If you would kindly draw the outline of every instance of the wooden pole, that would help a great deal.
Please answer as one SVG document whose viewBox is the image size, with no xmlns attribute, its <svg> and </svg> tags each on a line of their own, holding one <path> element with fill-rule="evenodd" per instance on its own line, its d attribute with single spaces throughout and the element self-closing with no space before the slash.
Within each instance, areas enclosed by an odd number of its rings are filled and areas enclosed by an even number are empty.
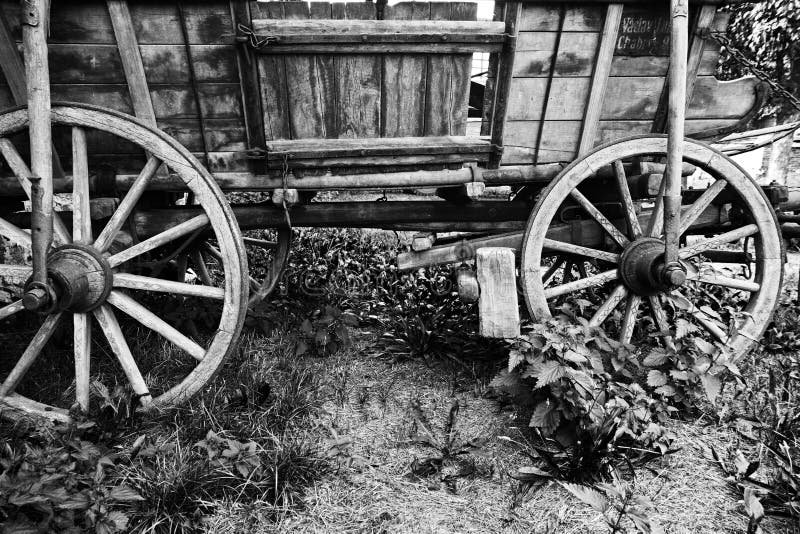
<svg viewBox="0 0 800 534">
<path fill-rule="evenodd" d="M 40 211 L 37 218 L 38 223 L 32 232 L 33 246 L 34 281 L 41 284 L 47 284 L 46 267 L 46 256 L 53 239 L 53 207 L 52 142 L 50 114 L 50 88 L 47 39 L 47 23 L 49 16 L 49 0 L 29 0 L 22 3 L 22 32 L 27 84 L 27 93 L 31 155 L 31 178 L 38 178 L 37 198 Z"/>
<path fill-rule="evenodd" d="M 668 112 L 668 147 L 664 204 L 664 227 L 666 244 L 665 251 L 665 262 L 668 274 L 672 266 L 678 266 L 678 255 L 681 201 L 681 173 L 683 158 L 683 145 L 685 125 L 686 105 L 688 41 L 688 0 L 671 0 L 671 39 Z"/>
</svg>

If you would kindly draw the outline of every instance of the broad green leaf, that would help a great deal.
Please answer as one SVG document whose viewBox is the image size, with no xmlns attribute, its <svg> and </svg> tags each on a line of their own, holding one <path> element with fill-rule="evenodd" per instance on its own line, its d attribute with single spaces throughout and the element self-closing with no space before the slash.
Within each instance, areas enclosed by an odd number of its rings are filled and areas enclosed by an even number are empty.
<svg viewBox="0 0 800 534">
<path fill-rule="evenodd" d="M 560 485 L 580 500 L 594 509 L 599 512 L 604 512 L 608 509 L 609 504 L 605 496 L 593 488 L 576 484 L 564 482 L 559 482 Z"/>
<path fill-rule="evenodd" d="M 717 376 L 706 373 L 706 374 L 699 375 L 707 397 L 711 404 L 716 404 L 716 401 L 721 391 L 722 387 L 721 379 Z"/>
<path fill-rule="evenodd" d="M 651 370 L 648 374 L 647 380 L 647 384 L 652 387 L 658 387 L 666 385 L 668 382 L 668 377 L 662 372 L 658 370 Z"/>
</svg>

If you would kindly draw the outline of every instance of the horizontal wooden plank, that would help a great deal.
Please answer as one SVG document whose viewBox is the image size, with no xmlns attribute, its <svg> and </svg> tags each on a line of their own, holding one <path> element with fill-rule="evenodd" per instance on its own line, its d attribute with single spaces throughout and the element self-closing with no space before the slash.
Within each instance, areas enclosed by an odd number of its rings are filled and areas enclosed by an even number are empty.
<svg viewBox="0 0 800 534">
<path fill-rule="evenodd" d="M 584 114 L 591 78 L 553 78 L 550 94 L 550 100 L 547 105 L 547 120 L 581 120 Z M 508 121 L 519 120 L 538 120 L 542 118 L 548 78 L 513 78 L 510 90 L 507 117 Z"/>
<path fill-rule="evenodd" d="M 510 121 L 506 123 L 503 165 L 516 165 L 561 162 L 570 162 L 575 158 L 582 125 L 582 121 L 546 121 L 542 133 L 542 140 L 538 160 L 535 155 L 540 126 L 540 121 Z M 598 128 L 598 139 L 595 146 L 635 135 L 651 133 L 652 120 L 600 120 Z M 686 136 L 711 129 L 735 125 L 739 119 L 723 119 L 690 119 L 686 121 Z"/>
<path fill-rule="evenodd" d="M 93 0 L 52 1 L 49 43 L 93 44 L 115 44 L 114 34 L 105 2 Z M 233 44 L 235 38 L 229 3 L 223 0 L 184 2 L 183 6 L 189 42 L 193 44 Z M 183 40 L 177 6 L 170 2 L 141 2 L 130 2 L 130 10 L 139 44 L 182 44 Z M 0 6 L 12 26 L 12 31 L 18 41 L 21 35 L 19 23 L 19 2 L 5 0 Z"/>
<path fill-rule="evenodd" d="M 480 21 L 426 20 L 374 20 L 328 19 L 288 20 L 274 19 L 253 19 L 252 28 L 257 34 L 273 39 L 275 43 L 340 42 L 346 43 L 361 42 L 429 42 L 437 40 L 464 39 L 467 43 L 478 39 L 487 39 L 496 42 L 503 42 L 505 33 L 505 26 L 504 22 Z"/>
<path fill-rule="evenodd" d="M 687 114 L 687 118 L 696 119 L 741 118 L 751 111 L 756 102 L 757 79 L 751 77 L 722 82 L 711 76 L 699 76 L 696 81 L 694 93 Z M 662 77 L 610 77 L 601 114 L 601 120 L 634 119 L 651 119 L 655 116 L 664 82 Z M 553 78 L 546 120 L 581 120 L 584 114 L 586 97 L 591 78 Z M 547 78 L 515 78 L 512 83 L 507 120 L 540 120 L 543 109 Z"/>
<path fill-rule="evenodd" d="M 335 43 L 274 45 L 256 50 L 259 55 L 294 55 L 299 53 L 304 54 L 464 54 L 476 52 L 496 52 L 502 49 L 502 44 L 493 42 L 448 42 L 414 43 L 333 44 Z"/>
<path fill-rule="evenodd" d="M 563 31 L 568 32 L 598 32 L 602 29 L 607 5 L 591 5 L 571 4 L 566 7 Z M 519 31 L 557 31 L 559 27 L 560 8 L 555 1 L 541 4 L 527 4 L 523 6 L 519 27 Z"/>
<path fill-rule="evenodd" d="M 82 102 L 111 108 L 124 113 L 132 114 L 133 110 L 131 104 L 127 85 L 115 84 L 54 84 L 51 88 L 53 101 L 65 101 Z M 226 119 L 242 117 L 240 84 L 226 83 L 221 84 L 201 83 L 197 85 L 200 96 L 200 100 L 204 117 L 212 119 Z M 191 88 L 185 85 L 165 85 L 151 84 L 150 91 L 157 119 L 190 118 L 198 116 Z M 0 86 L 0 106 L 11 107 L 8 98 L 9 91 L 7 86 Z"/>
<path fill-rule="evenodd" d="M 314 158 L 298 159 L 288 158 L 285 163 L 291 169 L 319 169 L 338 168 L 371 167 L 379 166 L 389 168 L 400 166 L 418 166 L 442 164 L 458 164 L 472 162 L 484 162 L 489 160 L 490 154 L 485 152 L 470 152 L 472 153 L 454 154 L 445 153 L 439 154 L 397 155 L 386 156 L 378 155 L 352 156 L 331 158 Z M 284 167 L 284 159 L 280 157 L 267 159 L 267 168 L 272 169 L 279 169 Z"/>
<path fill-rule="evenodd" d="M 284 153 L 289 154 L 294 158 L 317 157 L 337 157 L 367 155 L 385 155 L 415 153 L 454 153 L 487 152 L 491 151 L 491 145 L 488 139 L 462 136 L 431 136 L 429 137 L 405 137 L 361 139 L 306 139 L 273 141 L 267 142 L 267 150 L 271 153 L 280 154 Z"/>
</svg>

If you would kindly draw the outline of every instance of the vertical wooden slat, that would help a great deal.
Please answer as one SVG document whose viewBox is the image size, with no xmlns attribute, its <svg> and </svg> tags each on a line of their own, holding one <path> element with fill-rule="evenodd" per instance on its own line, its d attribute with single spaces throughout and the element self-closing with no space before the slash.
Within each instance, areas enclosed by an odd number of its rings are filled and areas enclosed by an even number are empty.
<svg viewBox="0 0 800 534">
<path fill-rule="evenodd" d="M 377 55 L 354 54 L 352 55 L 338 55 L 334 58 L 335 66 L 335 82 L 337 99 L 336 120 L 336 137 L 343 138 L 380 137 L 382 58 Z M 374 20 L 376 16 L 374 4 L 363 2 L 359 3 L 349 2 L 345 4 L 345 19 Z"/>
<path fill-rule="evenodd" d="M 275 55 L 259 55 L 258 60 L 258 66 L 264 129 L 265 140 L 292 139 L 289 114 L 289 101 L 287 91 L 286 68 L 286 61 L 283 56 Z M 252 18 L 260 18 L 283 19 L 283 2 L 250 2 Z"/>
<path fill-rule="evenodd" d="M 493 115 L 491 131 L 491 143 L 496 147 L 504 147 L 504 134 L 506 122 L 506 113 L 513 76 L 514 60 L 517 36 L 519 32 L 519 21 L 521 17 L 523 6 L 522 2 L 508 2 L 505 7 L 505 13 L 506 33 L 511 36 L 504 46 L 499 58 L 496 82 L 494 93 Z M 501 152 L 495 152 L 490 160 L 489 167 L 494 168 L 498 167 L 502 156 Z"/>
<path fill-rule="evenodd" d="M 424 131 L 425 93 L 427 74 L 427 59 L 425 55 L 400 54 L 384 56 L 381 102 L 381 134 L 385 137 L 422 136 Z M 387 6 L 383 16 L 387 20 L 428 20 L 430 16 L 429 4 L 421 2 L 404 2 L 391 6 Z"/>
<path fill-rule="evenodd" d="M 617 37 L 624 4 L 610 4 L 607 9 L 604 27 L 602 32 L 592 80 L 589 98 L 584 118 L 583 128 L 578 149 L 578 156 L 584 155 L 592 149 L 595 145 L 600 116 L 606 92 L 607 83 L 616 46 Z"/>
<path fill-rule="evenodd" d="M 248 148 L 263 147 L 265 143 L 264 115 L 259 85 L 259 78 L 256 57 L 248 52 L 247 44 L 238 44 L 237 49 L 237 67 L 241 88 L 241 96 L 243 104 L 243 116 L 247 134 Z M 232 31 L 237 34 L 237 26 L 241 24 L 249 27 L 251 23 L 251 18 L 249 3 L 245 2 L 230 2 L 232 25 Z"/>
<path fill-rule="evenodd" d="M 451 103 L 451 81 L 453 74 L 453 63 L 450 56 L 441 54 L 432 54 L 428 56 L 424 135 L 430 136 L 449 135 Z M 430 20 L 451 20 L 451 3 L 437 2 L 430 4 L 431 9 Z"/>
<path fill-rule="evenodd" d="M 126 0 L 106 0 L 123 67 L 131 98 L 135 116 L 154 128 L 157 124 L 155 114 L 147 82 L 144 68 L 130 12 Z"/>
<path fill-rule="evenodd" d="M 336 125 L 333 57 L 321 55 L 299 55 L 285 57 L 287 92 L 292 139 L 309 138 L 325 138 L 334 136 Z M 284 19 L 308 19 L 310 15 L 309 5 L 304 2 L 283 2 Z"/>
<path fill-rule="evenodd" d="M 465 135 L 467 126 L 469 99 L 469 95 L 471 87 L 471 77 L 473 54 L 458 54 L 451 58 L 453 75 L 451 81 L 450 135 Z M 477 4 L 469 2 L 454 2 L 451 7 L 451 20 L 477 21 Z"/>
<path fill-rule="evenodd" d="M 480 133 L 483 137 L 491 135 L 491 131 L 494 112 L 494 100 L 499 60 L 499 53 L 492 53 L 489 59 L 488 70 L 484 94 L 481 129 Z M 505 6 L 504 2 L 497 1 L 494 8 L 493 21 L 504 21 Z"/>
</svg>

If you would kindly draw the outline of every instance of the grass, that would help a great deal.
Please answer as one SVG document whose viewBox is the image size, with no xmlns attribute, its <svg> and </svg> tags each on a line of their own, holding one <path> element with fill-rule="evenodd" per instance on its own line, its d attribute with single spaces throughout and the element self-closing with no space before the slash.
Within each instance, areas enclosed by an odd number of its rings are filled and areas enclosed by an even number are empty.
<svg viewBox="0 0 800 534">
<path fill-rule="evenodd" d="M 475 309 L 444 299 L 441 310 L 419 309 L 435 339 L 419 346 L 394 332 L 389 341 L 382 334 L 391 329 L 404 306 L 423 306 L 428 298 L 409 290 L 408 280 L 379 274 L 389 272 L 387 253 L 409 236 L 363 231 L 326 230 L 302 234 L 287 279 L 292 283 L 306 270 L 346 273 L 352 268 L 371 272 L 380 283 L 353 285 L 346 276 L 324 299 L 307 297 L 294 283 L 285 284 L 277 300 L 260 311 L 260 320 L 249 325 L 234 356 L 225 364 L 215 382 L 185 406 L 149 419 L 127 417 L 124 396 L 113 396 L 118 410 L 109 408 L 97 422 L 67 437 L 48 430 L 2 424 L 0 443 L 18 450 L 44 444 L 61 450 L 76 439 L 88 440 L 114 452 L 113 466 L 106 469 L 107 484 L 130 487 L 145 500 L 118 508 L 128 516 L 127 532 L 423 532 L 580 532 L 607 532 L 602 516 L 577 500 L 555 482 L 529 488 L 511 476 L 529 460 L 526 449 L 517 445 L 530 437 L 525 413 L 489 394 L 488 382 L 505 363 L 504 347 L 468 335 L 475 324 Z M 639 468 L 634 477 L 637 492 L 653 500 L 656 518 L 669 533 L 744 532 L 748 521 L 741 504 L 742 494 L 712 458 L 710 450 L 724 451 L 736 446 L 756 453 L 757 444 L 744 442 L 733 417 L 724 413 L 669 423 L 680 451 Z M 315 330 L 326 303 L 351 312 L 360 319 L 360 327 L 350 329 L 351 342 L 331 352 L 311 351 L 297 355 L 298 330 L 309 317 Z M 137 350 L 174 363 L 179 358 L 156 337 L 141 340 Z M 447 437 L 452 406 L 459 406 L 452 427 L 452 443 L 482 443 L 460 455 L 442 454 L 441 445 Z M 761 525 L 765 533 L 791 532 L 798 527 L 786 520 L 769 519 Z M 747 371 L 756 380 L 767 380 L 764 362 L 781 356 L 759 353 L 762 360 Z M 424 440 L 422 413 L 439 445 Z M 317 243 L 313 254 L 305 254 L 307 241 Z M 445 270 L 428 276 L 434 281 L 447 275 Z M 789 276 L 787 289 L 796 287 L 796 278 Z"/>
</svg>

